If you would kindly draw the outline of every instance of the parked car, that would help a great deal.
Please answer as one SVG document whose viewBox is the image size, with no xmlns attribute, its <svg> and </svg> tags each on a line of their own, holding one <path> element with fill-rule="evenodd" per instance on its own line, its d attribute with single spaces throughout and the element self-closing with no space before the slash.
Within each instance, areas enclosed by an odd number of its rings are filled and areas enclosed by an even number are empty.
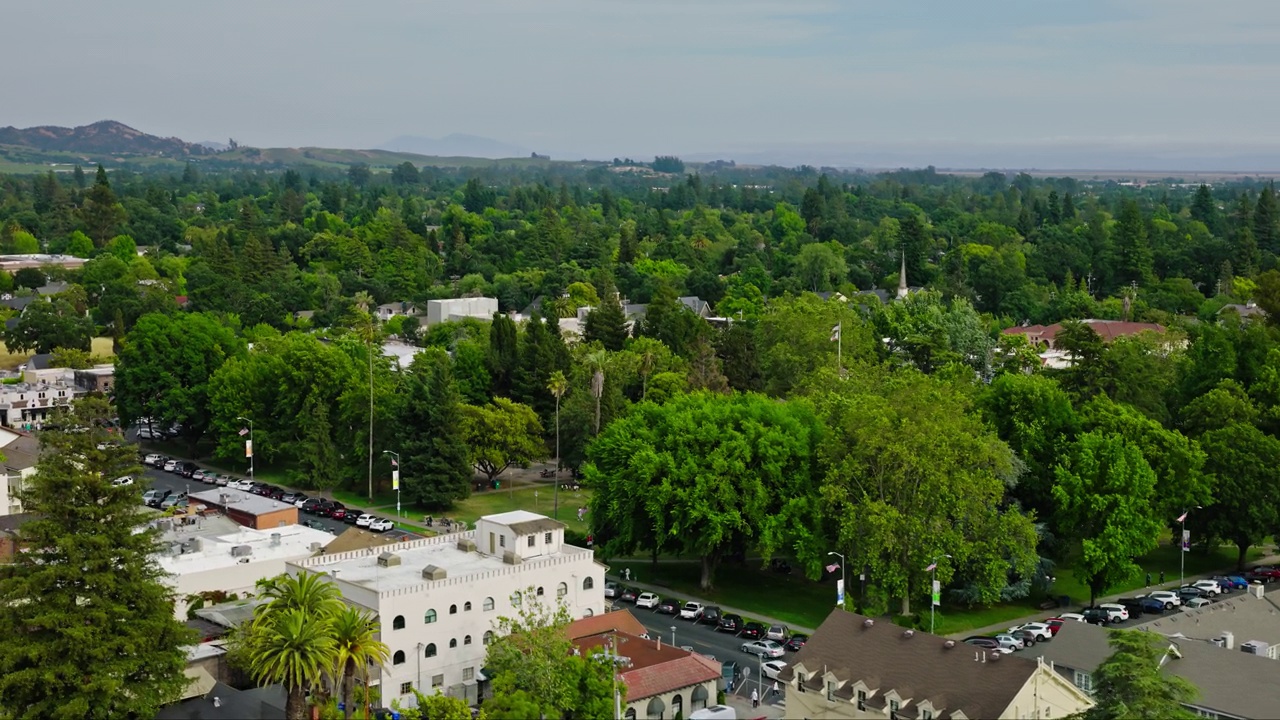
<svg viewBox="0 0 1280 720">
<path fill-rule="evenodd" d="M 749 642 L 742 644 L 740 648 L 742 652 L 754 655 L 773 658 L 782 657 L 785 653 L 784 649 L 779 643 L 769 640 L 754 640 Z"/>
<path fill-rule="evenodd" d="M 118 478 L 112 481 L 112 485 L 117 486 L 130 486 L 134 484 L 134 477 L 126 475 Z"/>
<path fill-rule="evenodd" d="M 726 631 L 736 634 L 742 629 L 743 621 L 740 615 L 729 613 L 722 616 L 716 629 L 720 631 Z"/>
<path fill-rule="evenodd" d="M 1187 600 L 1183 606 L 1183 610 L 1186 611 L 1197 609 L 1211 605 L 1213 601 L 1206 597 L 1195 597 Z"/>
<path fill-rule="evenodd" d="M 293 504 L 300 499 L 306 500 L 305 494 L 300 492 L 292 492 L 284 495 L 280 500 L 288 504 Z"/>
<path fill-rule="evenodd" d="M 214 484 L 221 487 L 227 487 L 238 479 L 233 476 L 225 474 L 219 474 L 215 480 Z"/>
<path fill-rule="evenodd" d="M 305 500 L 299 507 L 304 513 L 311 514 L 317 514 L 317 509 L 322 507 L 323 499 L 313 497 Z"/>
<path fill-rule="evenodd" d="M 785 643 L 791 634 L 789 627 L 784 625 L 775 624 L 769 626 L 765 634 L 766 639 L 774 640 L 780 643 Z"/>
<path fill-rule="evenodd" d="M 619 585 L 615 582 L 610 581 L 605 583 L 604 594 L 605 598 L 613 599 L 617 597 L 619 590 Z"/>
<path fill-rule="evenodd" d="M 204 482 L 207 471 L 203 469 L 198 468 L 192 472 L 191 479 L 198 481 Z"/>
<path fill-rule="evenodd" d="M 181 501 L 186 499 L 186 494 L 179 494 L 177 495 L 171 495 L 167 497 L 160 503 L 159 508 L 162 510 L 168 510 L 174 507 Z"/>
<path fill-rule="evenodd" d="M 1066 621 L 1086 622 L 1086 619 L 1082 613 L 1061 613 L 1057 618 Z"/>
<path fill-rule="evenodd" d="M 388 519 L 376 518 L 368 526 L 370 531 L 381 533 L 394 529 L 394 522 Z"/>
<path fill-rule="evenodd" d="M 143 494 L 143 503 L 151 507 L 158 507 L 172 492 L 166 489 L 152 489 Z"/>
<path fill-rule="evenodd" d="M 1273 566 L 1256 566 L 1249 571 L 1256 574 L 1268 576 L 1274 579 L 1280 579 L 1280 568 Z"/>
<path fill-rule="evenodd" d="M 1184 603 L 1190 599 L 1200 597 L 1209 598 L 1210 594 L 1206 591 L 1194 586 L 1188 585 L 1177 588 L 1175 592 L 1181 597 Z"/>
<path fill-rule="evenodd" d="M 682 619 L 694 621 L 698 620 L 703 613 L 704 607 L 701 603 L 693 601 L 684 603 L 686 604 L 680 609 L 679 616 Z"/>
<path fill-rule="evenodd" d="M 1191 586 L 1208 593 L 1209 597 L 1215 597 L 1219 595 L 1223 592 L 1223 588 L 1216 580 L 1210 579 L 1203 579 L 1192 582 Z"/>
<path fill-rule="evenodd" d="M 1130 619 L 1130 615 L 1128 610 L 1122 603 L 1101 603 L 1096 607 L 1109 613 L 1111 622 L 1122 622 Z"/>
<path fill-rule="evenodd" d="M 1090 624 L 1101 625 L 1106 625 L 1112 623 L 1112 615 L 1107 611 L 1097 607 L 1091 607 L 1083 610 L 1081 614 L 1084 618 L 1084 621 Z"/>
<path fill-rule="evenodd" d="M 355 509 L 347 509 L 343 518 L 342 519 L 345 524 L 356 525 L 360 516 L 364 513 Z"/>
<path fill-rule="evenodd" d="M 1179 594 L 1171 591 L 1161 590 L 1156 590 L 1148 594 L 1147 597 L 1156 599 L 1163 603 L 1166 610 L 1182 605 L 1182 599 Z"/>
<path fill-rule="evenodd" d="M 761 670 L 765 679 L 772 680 L 777 680 L 780 672 L 787 666 L 786 662 L 778 660 L 771 660 L 761 664 Z"/>
<path fill-rule="evenodd" d="M 154 466 L 158 463 L 163 464 L 164 456 L 156 453 L 152 453 L 145 456 L 143 462 L 145 465 Z"/>
<path fill-rule="evenodd" d="M 743 625 L 741 632 L 739 632 L 739 636 L 745 639 L 749 639 L 754 640 L 763 638 L 767 628 L 762 623 L 756 622 L 748 622 Z"/>
<path fill-rule="evenodd" d="M 328 529 L 321 521 L 314 519 L 308 519 L 300 523 L 304 526 L 314 529 L 328 531 Z"/>
<path fill-rule="evenodd" d="M 1142 605 L 1142 608 L 1145 613 L 1160 614 L 1164 613 L 1169 608 L 1163 599 L 1146 596 L 1138 598 Z"/>
<path fill-rule="evenodd" d="M 357 527 L 363 527 L 367 528 L 372 521 L 376 519 L 376 516 L 367 513 L 363 513 L 358 517 L 355 523 Z"/>
<path fill-rule="evenodd" d="M 177 473 L 186 478 L 191 478 L 198 467 L 195 463 L 188 461 L 183 461 L 177 465 Z"/>
<path fill-rule="evenodd" d="M 174 472 L 177 468 L 179 461 L 172 459 L 167 459 L 162 467 L 165 472 Z"/>
<path fill-rule="evenodd" d="M 1123 598 L 1118 600 L 1116 604 L 1120 605 L 1126 609 L 1130 618 L 1138 618 L 1146 612 L 1141 598 Z"/>
<path fill-rule="evenodd" d="M 701 616 L 696 621 L 714 626 L 718 626 L 722 614 L 721 609 L 717 606 L 709 605 L 703 607 Z"/>
<path fill-rule="evenodd" d="M 1233 575 L 1231 576 L 1216 576 L 1212 579 L 1218 582 L 1224 593 L 1247 588 L 1250 583 L 1242 576 Z"/>
<path fill-rule="evenodd" d="M 1051 626 L 1046 623 L 1040 622 L 1031 622 L 1009 628 L 1010 633 L 1021 631 L 1025 631 L 1031 634 L 1036 641 L 1046 641 L 1052 639 L 1055 631 Z"/>
<path fill-rule="evenodd" d="M 1266 571 L 1250 570 L 1245 573 L 1243 577 L 1251 583 L 1268 584 L 1273 583 L 1277 578 Z"/>
<path fill-rule="evenodd" d="M 1019 629 L 1009 632 L 1008 634 L 1022 641 L 1025 648 L 1026 647 L 1030 647 L 1035 645 L 1038 641 L 1037 636 L 1032 632 L 1028 630 Z"/>
<path fill-rule="evenodd" d="M 639 593 L 634 588 L 624 587 L 619 590 L 618 599 L 623 602 L 634 603 L 637 601 Z"/>
<path fill-rule="evenodd" d="M 1012 651 L 1023 650 L 1026 646 L 1024 641 L 1010 634 L 1002 633 L 993 637 L 1001 648 L 1007 648 Z"/>
<path fill-rule="evenodd" d="M 671 615 L 675 616 L 679 614 L 682 603 L 678 599 L 672 598 L 663 598 L 658 604 L 655 609 L 656 613 Z"/>
<path fill-rule="evenodd" d="M 809 636 L 805 634 L 793 634 L 784 645 L 786 650 L 794 652 L 798 652 L 807 642 Z"/>
<path fill-rule="evenodd" d="M 984 636 L 974 636 L 965 639 L 963 642 L 974 646 L 990 649 L 998 649 L 1001 647 L 999 642 L 993 638 Z"/>
<path fill-rule="evenodd" d="M 347 513 L 347 509 L 343 507 L 330 508 L 329 517 L 335 520 L 345 520 Z"/>
<path fill-rule="evenodd" d="M 234 489 L 252 493 L 255 487 L 255 482 L 247 479 L 242 479 L 228 483 L 228 487 Z"/>
<path fill-rule="evenodd" d="M 656 608 L 660 601 L 659 597 L 656 593 L 646 592 L 638 596 L 636 603 L 636 608 L 641 608 L 652 609 Z"/>
</svg>

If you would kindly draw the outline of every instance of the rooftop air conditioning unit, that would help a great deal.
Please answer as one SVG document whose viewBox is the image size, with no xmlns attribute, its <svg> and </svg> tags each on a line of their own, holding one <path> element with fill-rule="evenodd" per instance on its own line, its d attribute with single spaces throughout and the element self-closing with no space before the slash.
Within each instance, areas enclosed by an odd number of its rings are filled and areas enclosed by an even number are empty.
<svg viewBox="0 0 1280 720">
<path fill-rule="evenodd" d="M 252 553 L 252 547 L 248 545 L 236 545 L 231 548 L 231 555 L 234 557 L 245 557 L 247 563 L 247 557 Z"/>
<path fill-rule="evenodd" d="M 503 563 L 509 565 L 517 565 L 522 564 L 523 560 L 521 556 L 510 550 L 503 551 Z"/>
<path fill-rule="evenodd" d="M 270 537 L 271 543 L 269 543 L 273 546 L 279 546 L 281 542 L 281 533 L 272 533 Z"/>
<path fill-rule="evenodd" d="M 1262 656 L 1266 656 L 1269 645 L 1266 642 L 1258 640 L 1252 640 L 1240 644 L 1240 647 L 1243 652 L 1250 654 Z"/>
<path fill-rule="evenodd" d="M 401 559 L 399 555 L 388 552 L 379 553 L 377 560 L 377 565 L 380 567 L 392 567 L 401 565 Z"/>
<path fill-rule="evenodd" d="M 437 581 L 446 579 L 447 575 L 447 569 L 434 565 L 428 565 L 422 569 L 422 578 L 431 581 Z"/>
<path fill-rule="evenodd" d="M 457 549 L 464 552 L 474 552 L 477 548 L 475 541 L 471 538 L 467 537 L 460 537 L 457 542 Z"/>
<path fill-rule="evenodd" d="M 1215 645 L 1222 648 L 1226 648 L 1226 642 L 1225 638 L 1218 637 L 1220 638 L 1214 638 L 1210 641 Z"/>
</svg>

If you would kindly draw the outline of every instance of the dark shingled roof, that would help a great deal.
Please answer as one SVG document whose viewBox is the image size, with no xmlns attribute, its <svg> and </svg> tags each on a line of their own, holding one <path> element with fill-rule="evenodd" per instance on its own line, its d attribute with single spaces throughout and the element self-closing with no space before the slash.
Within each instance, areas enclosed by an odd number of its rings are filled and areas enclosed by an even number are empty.
<svg viewBox="0 0 1280 720">
<path fill-rule="evenodd" d="M 285 716 L 284 708 L 285 700 L 283 688 L 278 685 L 241 691 L 219 682 L 208 694 L 161 708 L 156 718 L 163 720 L 283 720 Z M 215 708 L 214 697 L 219 701 Z"/>
<path fill-rule="evenodd" d="M 802 666 L 807 675 L 805 689 L 819 691 L 823 686 L 822 674 L 828 671 L 847 685 L 860 680 L 875 691 L 872 699 L 881 699 L 891 690 L 912 702 L 900 709 L 906 713 L 919 702 L 927 700 L 947 717 L 959 709 L 968 718 L 997 718 L 1011 703 L 1037 670 L 1036 662 L 1013 656 L 1004 656 L 995 661 L 975 662 L 977 648 L 952 641 L 952 647 L 946 647 L 947 639 L 919 631 L 910 632 L 883 619 L 877 620 L 836 609 L 828 617 L 779 676 L 782 681 L 794 684 L 796 668 Z"/>
</svg>

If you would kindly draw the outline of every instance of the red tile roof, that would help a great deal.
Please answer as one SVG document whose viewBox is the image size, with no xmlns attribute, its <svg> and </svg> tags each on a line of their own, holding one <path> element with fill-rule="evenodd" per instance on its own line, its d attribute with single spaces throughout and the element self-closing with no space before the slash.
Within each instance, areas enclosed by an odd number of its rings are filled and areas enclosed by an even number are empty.
<svg viewBox="0 0 1280 720">
<path fill-rule="evenodd" d="M 1164 332 L 1166 328 L 1158 324 L 1110 320 L 1089 319 L 1080 321 L 1089 326 L 1105 341 L 1110 342 L 1119 337 L 1135 335 L 1143 331 Z M 1024 335 L 1032 342 L 1043 340 L 1051 343 L 1062 328 L 1061 322 L 1046 326 L 1040 325 L 1032 325 L 1007 328 L 1002 331 L 1004 335 Z"/>
<path fill-rule="evenodd" d="M 631 702 L 716 680 L 721 676 L 721 664 L 707 657 L 665 644 L 660 640 L 646 640 L 636 635 L 620 632 L 612 634 L 617 638 L 616 654 L 630 662 L 618 676 L 627 687 L 627 701 Z M 583 653 L 609 648 L 610 633 L 579 638 L 574 642 Z"/>
<path fill-rule="evenodd" d="M 627 610 L 619 610 L 576 620 L 566 627 L 567 636 L 572 640 L 614 631 L 638 636 L 643 635 L 647 632 L 644 626 Z"/>
</svg>

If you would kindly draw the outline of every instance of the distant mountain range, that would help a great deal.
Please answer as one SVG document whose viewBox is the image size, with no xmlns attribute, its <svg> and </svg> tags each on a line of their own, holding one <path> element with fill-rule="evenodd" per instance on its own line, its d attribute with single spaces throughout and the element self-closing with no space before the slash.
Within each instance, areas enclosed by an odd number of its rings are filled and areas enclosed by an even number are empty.
<svg viewBox="0 0 1280 720">
<path fill-rule="evenodd" d="M 471 157 L 497 159 L 528 157 L 532 152 L 528 149 L 489 138 L 463 134 L 451 134 L 441 138 L 433 138 L 418 136 L 399 136 L 379 146 L 378 149 L 399 152 L 406 152 L 428 156 L 451 157 Z"/>
<path fill-rule="evenodd" d="M 72 128 L 53 126 L 42 126 L 20 129 L 11 126 L 0 128 L 0 145 L 20 146 L 48 152 L 52 151 L 96 154 L 180 157 L 213 154 L 213 149 L 176 138 L 164 138 L 148 134 L 115 121 L 105 120 L 88 125 Z"/>
</svg>

